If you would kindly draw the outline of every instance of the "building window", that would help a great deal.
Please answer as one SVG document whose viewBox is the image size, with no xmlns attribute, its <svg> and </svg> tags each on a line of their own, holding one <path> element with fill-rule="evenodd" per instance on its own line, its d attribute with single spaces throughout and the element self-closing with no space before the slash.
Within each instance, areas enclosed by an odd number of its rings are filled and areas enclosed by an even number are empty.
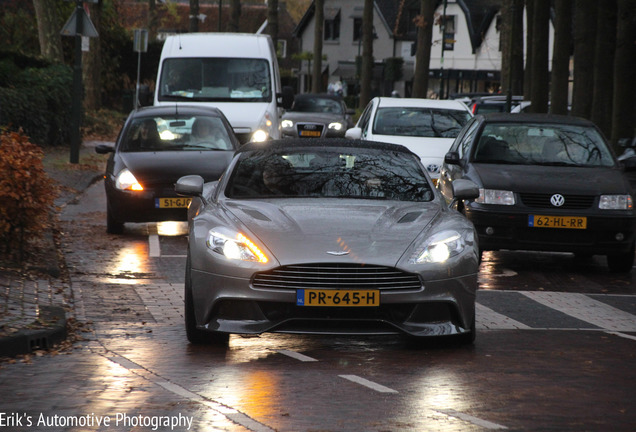
<svg viewBox="0 0 636 432">
<path fill-rule="evenodd" d="M 353 41 L 356 42 L 362 39 L 362 18 L 354 18 L 353 21 Z"/>
<path fill-rule="evenodd" d="M 450 51 L 454 50 L 455 36 L 455 16 L 445 16 L 440 22 L 444 24 L 441 30 L 443 32 L 443 36 L 444 50 L 446 51 Z"/>
<path fill-rule="evenodd" d="M 334 8 L 326 8 L 324 16 L 324 41 L 338 41 L 340 34 L 340 9 Z"/>
</svg>

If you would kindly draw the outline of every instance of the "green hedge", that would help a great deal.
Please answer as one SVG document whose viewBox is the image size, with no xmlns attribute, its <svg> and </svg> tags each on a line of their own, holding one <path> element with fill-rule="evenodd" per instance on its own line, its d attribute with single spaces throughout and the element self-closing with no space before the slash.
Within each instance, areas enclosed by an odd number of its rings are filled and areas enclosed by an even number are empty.
<svg viewBox="0 0 636 432">
<path fill-rule="evenodd" d="M 66 144 L 70 141 L 71 109 L 72 103 L 72 69 L 66 65 L 58 64 L 51 64 L 35 61 L 29 62 L 22 58 L 9 57 L 0 60 L 0 125 L 16 131 L 21 128 L 31 141 L 41 146 L 46 145 L 54 146 Z"/>
</svg>

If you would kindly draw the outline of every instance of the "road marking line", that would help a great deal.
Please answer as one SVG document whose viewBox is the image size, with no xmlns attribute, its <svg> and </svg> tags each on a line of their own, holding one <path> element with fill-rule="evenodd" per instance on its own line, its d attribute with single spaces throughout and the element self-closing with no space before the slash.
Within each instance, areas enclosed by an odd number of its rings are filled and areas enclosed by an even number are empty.
<svg viewBox="0 0 636 432">
<path fill-rule="evenodd" d="M 149 246 L 149 256 L 152 257 L 157 257 L 161 256 L 161 254 L 159 238 L 158 234 L 150 234 L 148 238 Z"/>
<path fill-rule="evenodd" d="M 509 429 L 505 426 L 495 423 L 491 422 L 460 412 L 450 409 L 445 410 L 435 409 L 435 411 L 448 416 L 457 418 L 484 428 L 496 430 L 497 429 Z"/>
<path fill-rule="evenodd" d="M 607 330 L 615 331 L 630 332 L 636 331 L 636 316 L 595 300 L 584 294 L 574 293 L 528 291 L 520 292 L 534 301 L 559 311 L 576 318 Z"/>
<path fill-rule="evenodd" d="M 606 331 L 605 333 L 628 339 L 635 340 L 636 340 L 636 336 L 634 336 L 630 335 L 615 331 Z"/>
<path fill-rule="evenodd" d="M 353 382 L 369 388 L 382 393 L 398 393 L 398 391 L 392 389 L 373 382 L 360 377 L 355 375 L 339 375 L 339 377 L 346 379 Z"/>
<path fill-rule="evenodd" d="M 491 309 L 476 302 L 477 328 L 484 329 L 530 329 L 531 327 L 506 316 L 498 313 Z"/>
<path fill-rule="evenodd" d="M 277 350 L 278 353 L 285 355 L 300 361 L 303 362 L 317 362 L 318 360 L 302 354 L 292 351 L 281 349 L 283 350 Z"/>
</svg>

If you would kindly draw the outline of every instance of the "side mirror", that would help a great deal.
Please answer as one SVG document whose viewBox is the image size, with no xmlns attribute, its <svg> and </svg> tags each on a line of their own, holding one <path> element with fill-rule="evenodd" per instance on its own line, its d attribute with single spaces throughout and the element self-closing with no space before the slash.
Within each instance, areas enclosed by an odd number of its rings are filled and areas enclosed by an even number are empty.
<svg viewBox="0 0 636 432">
<path fill-rule="evenodd" d="M 460 163 L 460 158 L 458 153 L 456 152 L 447 152 L 444 158 L 444 162 L 451 165 L 459 165 Z"/>
<path fill-rule="evenodd" d="M 294 101 L 294 93 L 292 87 L 288 86 L 282 87 L 282 93 L 277 94 L 278 101 L 278 105 L 285 109 L 290 109 Z"/>
<path fill-rule="evenodd" d="M 175 190 L 179 195 L 190 196 L 201 196 L 203 191 L 204 180 L 201 176 L 197 175 L 188 175 L 178 179 L 175 185 Z"/>
<path fill-rule="evenodd" d="M 114 151 L 114 147 L 113 145 L 105 144 L 97 144 L 95 148 L 95 152 L 99 154 L 104 154 L 113 153 Z"/>
<path fill-rule="evenodd" d="M 139 93 L 138 98 L 139 96 L 138 104 L 142 107 L 147 106 L 151 106 L 153 103 L 153 95 L 151 91 L 150 90 L 148 85 L 142 84 L 143 85 L 139 85 Z"/>
<path fill-rule="evenodd" d="M 453 196 L 456 199 L 475 199 L 479 197 L 480 193 L 478 185 L 473 182 L 469 180 L 463 179 L 458 179 L 452 182 Z"/>
<path fill-rule="evenodd" d="M 618 140 L 618 145 L 623 148 L 636 148 L 636 138 L 623 138 Z"/>
<path fill-rule="evenodd" d="M 362 130 L 358 127 L 353 127 L 355 128 L 348 129 L 345 134 L 345 137 L 349 139 L 360 139 L 362 134 Z"/>
</svg>

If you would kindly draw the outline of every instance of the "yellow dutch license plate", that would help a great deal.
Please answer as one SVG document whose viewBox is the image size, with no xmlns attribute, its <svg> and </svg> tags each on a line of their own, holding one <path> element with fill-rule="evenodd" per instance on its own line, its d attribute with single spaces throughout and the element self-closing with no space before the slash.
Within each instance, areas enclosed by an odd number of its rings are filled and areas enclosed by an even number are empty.
<svg viewBox="0 0 636 432">
<path fill-rule="evenodd" d="M 297 306 L 328 306 L 351 307 L 374 307 L 380 305 L 380 290 L 331 290 L 309 289 L 299 289 L 297 292 Z"/>
<path fill-rule="evenodd" d="M 307 131 L 305 130 L 300 132 L 300 135 L 304 137 L 319 137 L 321 136 L 321 132 L 319 131 Z"/>
<path fill-rule="evenodd" d="M 191 198 L 187 197 L 174 197 L 170 198 L 155 198 L 155 208 L 187 208 L 191 202 Z"/>
<path fill-rule="evenodd" d="M 528 223 L 528 227 L 547 228 L 576 229 L 587 229 L 587 217 L 563 216 L 529 215 Z"/>
</svg>

